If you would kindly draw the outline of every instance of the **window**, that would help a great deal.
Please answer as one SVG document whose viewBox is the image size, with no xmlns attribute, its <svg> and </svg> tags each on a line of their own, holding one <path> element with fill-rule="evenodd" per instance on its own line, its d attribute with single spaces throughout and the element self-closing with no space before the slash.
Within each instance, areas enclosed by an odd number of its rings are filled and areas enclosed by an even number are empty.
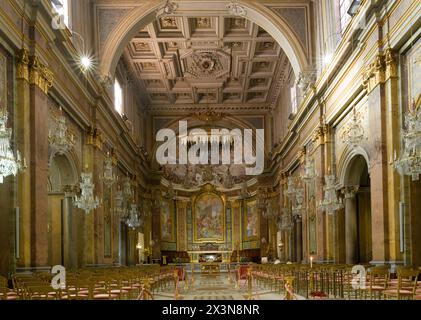
<svg viewBox="0 0 421 320">
<path fill-rule="evenodd" d="M 52 0 L 52 5 L 56 12 L 60 18 L 59 21 L 55 21 L 61 26 L 64 24 L 65 27 L 69 27 L 69 12 L 70 14 L 69 7 L 69 0 Z"/>
<path fill-rule="evenodd" d="M 293 115 L 297 114 L 298 110 L 297 96 L 296 87 L 296 86 L 292 86 L 291 89 L 291 114 Z"/>
<path fill-rule="evenodd" d="M 114 107 L 117 112 L 121 115 L 123 114 L 123 93 L 122 88 L 118 80 L 116 79 L 115 78 L 114 89 Z"/>
<path fill-rule="evenodd" d="M 342 33 L 345 31 L 346 27 L 351 19 L 351 17 L 348 13 L 348 10 L 352 2 L 352 0 L 339 0 L 339 14 L 340 32 Z"/>
</svg>

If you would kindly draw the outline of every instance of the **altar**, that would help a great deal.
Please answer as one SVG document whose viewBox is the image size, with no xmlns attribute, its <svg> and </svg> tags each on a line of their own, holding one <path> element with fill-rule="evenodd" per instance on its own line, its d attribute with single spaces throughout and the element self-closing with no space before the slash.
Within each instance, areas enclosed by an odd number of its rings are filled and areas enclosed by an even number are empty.
<svg viewBox="0 0 421 320">
<path fill-rule="evenodd" d="M 220 273 L 220 263 L 215 263 L 211 262 L 213 263 L 202 263 L 201 266 L 201 274 L 206 275 L 216 275 Z"/>
</svg>

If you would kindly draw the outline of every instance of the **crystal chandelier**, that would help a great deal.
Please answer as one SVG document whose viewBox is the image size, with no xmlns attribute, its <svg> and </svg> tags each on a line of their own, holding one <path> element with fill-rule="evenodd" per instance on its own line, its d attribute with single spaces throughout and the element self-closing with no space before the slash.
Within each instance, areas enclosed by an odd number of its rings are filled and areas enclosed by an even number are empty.
<svg viewBox="0 0 421 320">
<path fill-rule="evenodd" d="M 361 144 L 364 138 L 364 129 L 361 123 L 361 117 L 357 115 L 355 108 L 353 110 L 353 116 L 351 121 L 342 134 L 342 141 L 349 146 L 353 148 L 355 148 Z"/>
<path fill-rule="evenodd" d="M 74 205 L 78 208 L 84 210 L 87 215 L 91 210 L 92 210 L 98 207 L 100 202 L 99 198 L 93 194 L 94 185 L 92 182 L 92 173 L 85 173 L 87 172 L 81 174 L 81 183 L 80 181 L 81 197 L 75 196 L 74 199 Z"/>
<path fill-rule="evenodd" d="M 321 202 L 320 200 L 318 207 L 323 211 L 327 212 L 328 214 L 332 214 L 336 211 L 342 209 L 344 206 L 342 202 L 342 200 L 338 199 L 338 198 L 335 186 L 336 180 L 335 175 L 327 174 L 329 175 L 325 175 L 325 178 L 326 184 L 324 188 L 325 193 L 324 194 L 324 198 Z"/>
<path fill-rule="evenodd" d="M 314 162 L 314 160 L 310 160 L 307 156 L 306 161 L 306 163 L 304 169 L 304 173 L 301 177 L 301 179 L 308 183 L 313 180 L 316 176 Z"/>
<path fill-rule="evenodd" d="M 139 217 L 139 215 L 136 203 L 132 203 L 129 212 L 128 217 L 126 221 L 127 226 L 132 229 L 136 229 L 142 225 L 143 223 L 143 222 Z"/>
<path fill-rule="evenodd" d="M 416 108 L 415 103 L 405 116 L 405 128 L 401 131 L 403 151 L 399 159 L 395 160 L 395 167 L 399 174 L 411 176 L 413 181 L 419 180 L 419 176 L 421 173 L 421 107 Z"/>
<path fill-rule="evenodd" d="M 8 118 L 8 112 L 4 109 L 0 111 L 0 183 L 3 183 L 5 177 L 12 175 L 16 175 L 18 171 L 26 167 L 25 161 L 21 162 L 20 152 L 16 152 L 16 157 L 14 154 L 11 147 L 11 141 L 12 129 L 6 127 Z"/>
<path fill-rule="evenodd" d="M 50 128 L 48 138 L 51 149 L 51 159 L 55 154 L 63 155 L 68 151 L 74 146 L 74 142 L 72 137 L 68 138 L 68 128 L 66 124 L 66 119 L 64 115 L 61 106 L 59 109 L 59 116 L 55 120 Z"/>
<path fill-rule="evenodd" d="M 104 160 L 104 171 L 101 177 L 100 178 L 108 187 L 112 186 L 115 181 L 116 181 L 116 177 L 114 173 L 113 172 L 113 166 L 112 159 L 110 156 L 109 152 L 107 152 L 107 156 Z"/>
</svg>

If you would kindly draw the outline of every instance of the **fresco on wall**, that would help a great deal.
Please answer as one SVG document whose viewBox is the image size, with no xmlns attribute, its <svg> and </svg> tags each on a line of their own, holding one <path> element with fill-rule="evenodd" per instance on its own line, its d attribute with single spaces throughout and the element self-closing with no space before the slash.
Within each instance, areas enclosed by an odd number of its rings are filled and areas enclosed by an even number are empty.
<svg viewBox="0 0 421 320">
<path fill-rule="evenodd" d="M 260 229 L 259 217 L 257 208 L 256 201 L 251 201 L 246 204 L 246 206 L 244 216 L 244 240 L 246 241 L 257 240 L 259 237 L 259 227 Z"/>
<path fill-rule="evenodd" d="M 194 230 L 194 240 L 198 242 L 209 241 L 224 241 L 225 228 L 224 223 L 224 205 L 222 199 L 218 195 L 211 193 L 206 193 L 199 196 L 195 202 L 194 211 L 194 220 L 193 224 Z"/>
<path fill-rule="evenodd" d="M 168 201 L 163 201 L 161 207 L 161 239 L 164 241 L 168 241 L 170 242 L 175 241 L 174 232 L 174 214 L 172 205 L 173 204 Z"/>
</svg>

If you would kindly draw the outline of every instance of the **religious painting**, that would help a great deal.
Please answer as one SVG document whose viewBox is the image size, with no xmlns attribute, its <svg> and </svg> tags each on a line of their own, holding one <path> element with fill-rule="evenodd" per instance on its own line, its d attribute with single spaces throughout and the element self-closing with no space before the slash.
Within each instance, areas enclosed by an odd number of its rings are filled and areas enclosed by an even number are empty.
<svg viewBox="0 0 421 320">
<path fill-rule="evenodd" d="M 259 233 L 260 225 L 259 216 L 257 208 L 257 204 L 255 200 L 246 203 L 244 215 L 244 219 L 243 230 L 244 240 L 247 241 L 258 240 L 259 238 Z"/>
<path fill-rule="evenodd" d="M 209 241 L 222 242 L 224 241 L 225 229 L 225 212 L 223 200 L 220 196 L 214 193 L 204 193 L 199 195 L 194 204 L 193 224 L 194 232 L 194 241 L 199 242 Z"/>
<path fill-rule="evenodd" d="M 173 203 L 169 201 L 163 201 L 161 205 L 161 214 L 160 218 L 161 226 L 161 240 L 171 242 L 175 241 L 174 228 L 175 228 L 174 213 Z"/>
</svg>

